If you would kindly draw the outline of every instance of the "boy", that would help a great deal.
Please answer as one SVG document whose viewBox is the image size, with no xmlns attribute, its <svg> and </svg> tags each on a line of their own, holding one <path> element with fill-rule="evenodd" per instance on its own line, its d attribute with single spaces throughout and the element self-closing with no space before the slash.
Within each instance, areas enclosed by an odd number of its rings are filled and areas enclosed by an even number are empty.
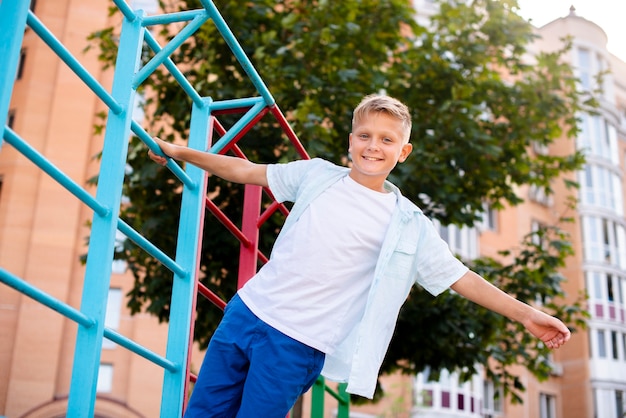
<svg viewBox="0 0 626 418">
<path fill-rule="evenodd" d="M 352 164 L 350 168 L 340 167 L 320 159 L 295 161 L 287 164 L 261 165 L 239 158 L 205 153 L 157 140 L 164 154 L 195 165 L 229 181 L 269 187 L 277 201 L 293 201 L 294 205 L 276 241 L 269 261 L 229 302 L 221 323 L 212 338 L 186 412 L 186 417 L 284 417 L 300 394 L 308 390 L 320 373 L 332 380 L 348 381 L 347 392 L 372 398 L 379 369 L 391 338 L 400 307 L 416 281 L 435 296 L 449 287 L 459 294 L 487 308 L 518 321 L 550 348 L 557 348 L 570 339 L 570 331 L 562 322 L 507 295 L 470 270 L 454 257 L 420 209 L 400 194 L 399 190 L 385 179 L 396 164 L 404 162 L 411 152 L 411 118 L 407 107 L 396 99 L 381 95 L 369 95 L 354 110 L 349 146 Z M 164 165 L 167 159 L 148 152 L 155 162 Z"/>
</svg>

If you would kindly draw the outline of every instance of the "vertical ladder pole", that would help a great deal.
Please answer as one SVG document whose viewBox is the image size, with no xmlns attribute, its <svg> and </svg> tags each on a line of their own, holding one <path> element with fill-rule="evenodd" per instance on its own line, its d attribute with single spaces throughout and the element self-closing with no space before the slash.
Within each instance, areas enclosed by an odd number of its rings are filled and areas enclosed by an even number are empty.
<svg viewBox="0 0 626 418">
<path fill-rule="evenodd" d="M 175 275 L 173 283 L 166 355 L 168 359 L 180 366 L 175 372 L 165 371 L 162 393 L 161 418 L 181 417 L 186 394 L 185 392 L 187 375 L 186 368 L 189 351 L 193 336 L 191 330 L 197 292 L 197 274 L 199 267 L 205 209 L 207 172 L 191 164 L 186 164 L 186 171 L 193 182 L 194 187 L 183 186 L 176 255 L 176 261 L 187 273 L 185 277 Z M 194 150 L 207 151 L 210 125 L 209 107 L 210 99 L 205 99 L 204 106 L 199 106 L 194 100 L 192 109 L 189 141 L 188 146 Z"/>
<path fill-rule="evenodd" d="M 338 399 L 339 397 L 338 407 L 337 418 L 349 418 L 350 400 L 350 394 L 346 392 L 347 387 L 347 383 L 338 383 Z"/>
<path fill-rule="evenodd" d="M 245 184 L 242 223 L 242 232 L 250 242 L 246 245 L 243 241 L 240 245 L 240 250 L 238 280 L 238 288 L 241 288 L 247 281 L 253 277 L 257 270 L 258 249 L 259 241 L 259 227 L 258 222 L 260 215 L 262 196 L 262 186 Z"/>
<path fill-rule="evenodd" d="M 324 401 L 326 386 L 324 377 L 319 376 L 313 386 L 312 393 L 311 418 L 324 418 Z"/>
<path fill-rule="evenodd" d="M 88 328 L 79 325 L 77 334 L 68 407 L 68 417 L 94 417 L 97 380 L 103 336 L 105 318 L 115 241 L 126 163 L 135 91 L 133 87 L 133 79 L 140 62 L 144 32 L 141 23 L 141 11 L 131 20 L 124 16 L 111 96 L 122 106 L 123 110 L 117 114 L 109 110 L 97 188 L 96 199 L 109 210 L 103 216 L 94 212 L 81 305 L 81 311 L 95 321 L 95 325 Z"/>
<path fill-rule="evenodd" d="M 29 9 L 29 1 L 0 1 L 0 26 L 3 28 L 0 32 L 0 56 L 3 60 L 3 64 L 0 68 L 0 150 L 3 143 L 4 129 L 8 116 L 10 103 L 20 58 L 21 47 L 26 26 L 26 21 Z"/>
</svg>

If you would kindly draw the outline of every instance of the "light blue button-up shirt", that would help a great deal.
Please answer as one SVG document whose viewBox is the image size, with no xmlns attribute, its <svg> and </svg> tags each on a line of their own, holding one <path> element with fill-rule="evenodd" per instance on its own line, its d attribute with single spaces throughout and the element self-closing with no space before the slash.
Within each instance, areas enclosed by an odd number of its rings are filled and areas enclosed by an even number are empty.
<svg viewBox="0 0 626 418">
<path fill-rule="evenodd" d="M 397 202 L 382 246 L 362 319 L 348 336 L 332 354 L 327 355 L 322 375 L 334 381 L 348 382 L 347 392 L 373 398 L 379 370 L 393 334 L 399 311 L 414 284 L 418 283 L 433 295 L 437 295 L 445 290 L 467 272 L 468 268 L 451 253 L 446 242 L 441 239 L 432 223 L 417 206 L 404 197 L 396 186 L 387 181 L 384 188 L 397 195 Z M 270 189 L 278 202 L 291 201 L 294 205 L 282 229 L 286 230 L 294 224 L 312 201 L 335 182 L 349 174 L 349 168 L 338 166 L 321 159 L 292 161 L 290 170 L 280 170 L 283 174 L 288 172 L 289 178 L 276 181 L 277 172 L 272 165 L 268 165 L 267 176 Z"/>
</svg>

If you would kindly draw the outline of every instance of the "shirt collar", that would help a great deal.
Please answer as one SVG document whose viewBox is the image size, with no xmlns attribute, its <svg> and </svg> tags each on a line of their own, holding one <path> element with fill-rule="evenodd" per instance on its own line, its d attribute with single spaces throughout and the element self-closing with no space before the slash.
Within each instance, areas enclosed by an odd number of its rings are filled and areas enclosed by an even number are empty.
<svg viewBox="0 0 626 418">
<path fill-rule="evenodd" d="M 397 206 L 402 216 L 402 219 L 406 221 L 407 220 L 414 216 L 415 213 L 423 213 L 421 209 L 407 198 L 403 196 L 399 188 L 389 181 L 385 181 L 384 185 L 385 189 L 395 194 L 397 198 Z"/>
</svg>

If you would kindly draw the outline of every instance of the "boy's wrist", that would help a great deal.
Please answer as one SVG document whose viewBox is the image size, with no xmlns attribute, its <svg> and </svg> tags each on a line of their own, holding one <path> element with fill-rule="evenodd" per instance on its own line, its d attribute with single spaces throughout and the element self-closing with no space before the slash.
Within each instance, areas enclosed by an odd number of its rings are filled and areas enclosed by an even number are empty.
<svg viewBox="0 0 626 418">
<path fill-rule="evenodd" d="M 176 150 L 177 146 L 173 144 L 169 144 L 165 147 L 161 148 L 164 155 L 170 158 L 174 159 L 178 159 L 176 154 L 177 154 Z"/>
</svg>

